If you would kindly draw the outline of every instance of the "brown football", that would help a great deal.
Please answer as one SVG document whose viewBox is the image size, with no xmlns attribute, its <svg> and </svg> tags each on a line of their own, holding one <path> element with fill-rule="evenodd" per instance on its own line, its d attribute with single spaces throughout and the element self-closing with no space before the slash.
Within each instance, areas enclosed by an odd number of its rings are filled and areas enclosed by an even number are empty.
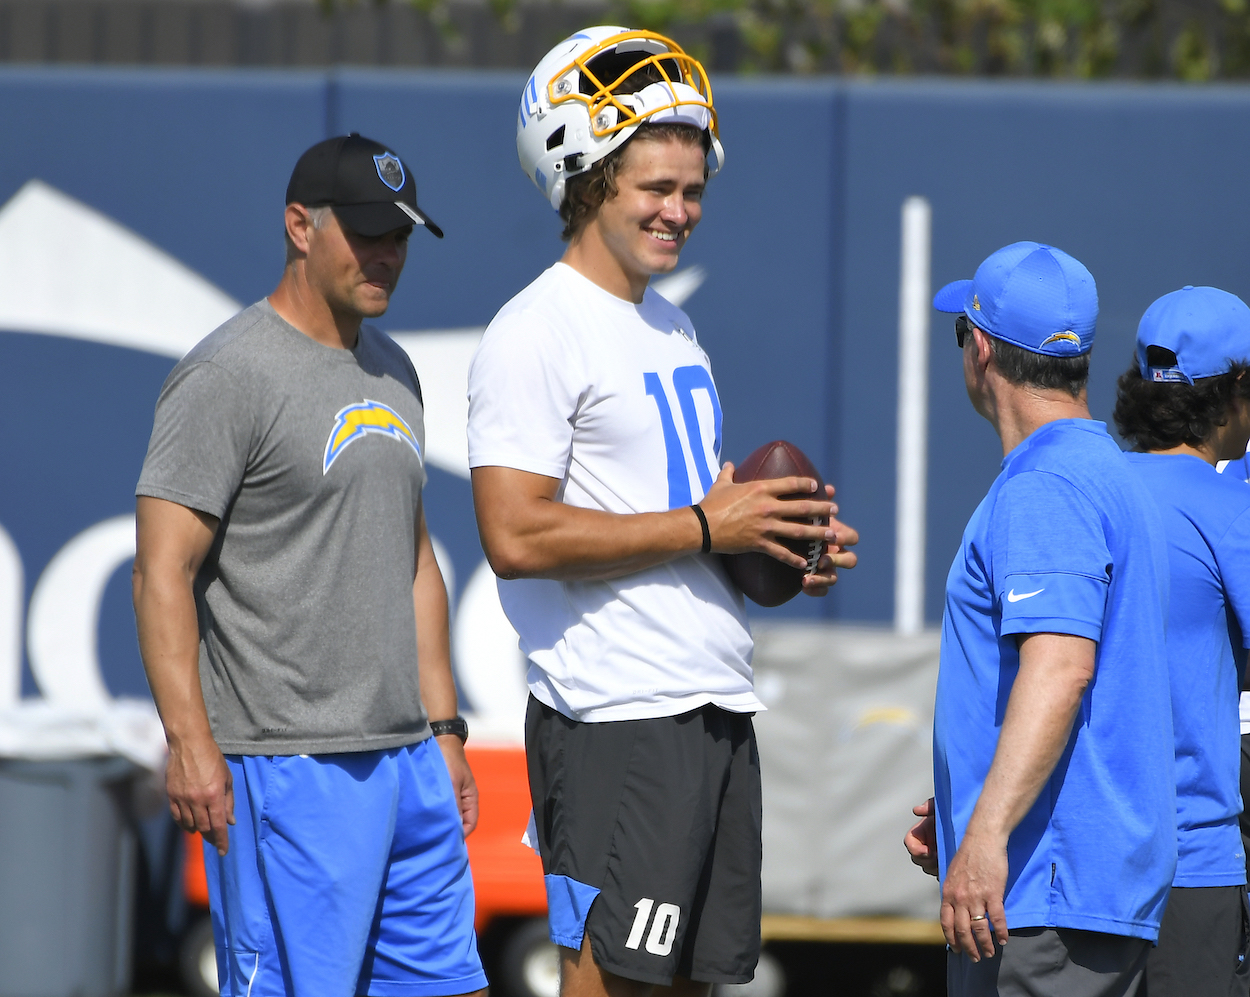
<svg viewBox="0 0 1250 997">
<path fill-rule="evenodd" d="M 809 561 L 807 571 L 789 566 L 764 553 L 756 552 L 722 555 L 729 575 L 747 597 L 761 606 L 774 607 L 787 602 L 800 592 L 804 575 L 814 569 L 827 549 L 827 543 L 778 538 L 779 542 Z M 737 483 L 794 476 L 810 477 L 818 481 L 817 493 L 781 496 L 785 500 L 825 498 L 824 482 L 818 470 L 799 448 L 786 441 L 773 441 L 758 448 L 735 468 L 733 479 Z M 811 522 L 828 525 L 828 518 L 824 517 Z"/>
</svg>

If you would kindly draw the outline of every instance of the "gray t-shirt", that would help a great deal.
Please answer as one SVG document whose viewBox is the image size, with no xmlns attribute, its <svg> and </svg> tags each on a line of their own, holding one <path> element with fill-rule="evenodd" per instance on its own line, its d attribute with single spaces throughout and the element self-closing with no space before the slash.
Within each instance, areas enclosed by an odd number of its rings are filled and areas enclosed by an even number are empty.
<svg viewBox="0 0 1250 997">
<path fill-rule="evenodd" d="M 279 755 L 365 751 L 415 744 L 430 735 L 419 693 L 413 596 L 417 521 L 425 475 L 423 413 L 417 377 L 405 352 L 385 335 L 365 326 L 353 351 L 325 348 L 284 321 L 264 299 L 218 328 L 178 363 L 163 386 L 137 494 L 165 499 L 219 518 L 221 527 L 194 584 L 200 629 L 200 677 L 212 731 L 224 753 Z"/>
</svg>

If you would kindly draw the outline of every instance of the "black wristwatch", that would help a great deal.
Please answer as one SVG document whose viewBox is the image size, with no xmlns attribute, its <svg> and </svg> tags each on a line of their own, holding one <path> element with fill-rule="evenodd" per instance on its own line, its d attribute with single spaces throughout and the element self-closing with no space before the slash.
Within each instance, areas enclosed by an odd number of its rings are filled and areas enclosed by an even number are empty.
<svg viewBox="0 0 1250 997">
<path fill-rule="evenodd" d="M 468 726 L 466 720 L 459 715 L 452 719 L 430 721 L 429 726 L 434 737 L 450 734 L 458 736 L 463 743 L 467 741 L 468 735 Z"/>
</svg>

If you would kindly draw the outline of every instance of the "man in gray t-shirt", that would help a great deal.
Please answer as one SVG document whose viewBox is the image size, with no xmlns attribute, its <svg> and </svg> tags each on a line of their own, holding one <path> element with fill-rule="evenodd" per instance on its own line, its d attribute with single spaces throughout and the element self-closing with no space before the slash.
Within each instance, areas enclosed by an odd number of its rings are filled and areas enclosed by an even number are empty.
<svg viewBox="0 0 1250 997">
<path fill-rule="evenodd" d="M 473 897 L 464 839 L 477 820 L 477 790 L 465 758 L 449 655 L 447 595 L 422 514 L 424 431 L 420 384 L 404 351 L 361 320 L 384 314 L 402 268 L 414 223 L 443 235 L 417 205 L 415 185 L 404 162 L 383 146 L 354 134 L 316 144 L 299 159 L 286 194 L 287 264 L 277 290 L 211 333 L 176 366 L 162 389 L 138 492 L 134 594 L 141 653 L 169 743 L 167 789 L 174 818 L 184 829 L 203 833 L 221 990 L 224 995 L 419 993 L 434 996 L 477 992 L 486 986 L 473 935 Z"/>
</svg>

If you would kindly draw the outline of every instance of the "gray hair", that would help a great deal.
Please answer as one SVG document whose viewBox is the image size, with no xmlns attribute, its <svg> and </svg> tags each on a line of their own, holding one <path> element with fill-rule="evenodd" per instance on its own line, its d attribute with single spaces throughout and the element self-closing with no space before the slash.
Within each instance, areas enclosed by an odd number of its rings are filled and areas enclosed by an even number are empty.
<svg viewBox="0 0 1250 997">
<path fill-rule="evenodd" d="M 327 219 L 332 211 L 332 206 L 324 205 L 306 208 L 315 231 L 323 228 Z M 288 265 L 298 258 L 296 250 L 284 228 L 285 256 L 285 263 Z"/>
</svg>

